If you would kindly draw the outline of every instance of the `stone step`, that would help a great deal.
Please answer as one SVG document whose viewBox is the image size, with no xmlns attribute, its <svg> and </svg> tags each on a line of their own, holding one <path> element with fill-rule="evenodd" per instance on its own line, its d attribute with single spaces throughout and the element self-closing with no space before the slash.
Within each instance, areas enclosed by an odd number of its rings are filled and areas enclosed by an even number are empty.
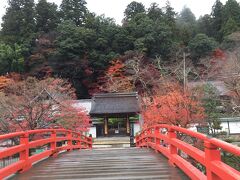
<svg viewBox="0 0 240 180">
<path fill-rule="evenodd" d="M 130 137 L 129 136 L 126 136 L 122 137 L 104 137 L 94 138 L 93 140 L 94 142 L 98 142 L 101 141 L 99 142 L 104 141 L 130 141 Z"/>
<path fill-rule="evenodd" d="M 121 144 L 93 144 L 93 147 L 94 149 L 99 148 L 125 148 L 130 147 L 130 143 L 125 143 Z"/>
</svg>

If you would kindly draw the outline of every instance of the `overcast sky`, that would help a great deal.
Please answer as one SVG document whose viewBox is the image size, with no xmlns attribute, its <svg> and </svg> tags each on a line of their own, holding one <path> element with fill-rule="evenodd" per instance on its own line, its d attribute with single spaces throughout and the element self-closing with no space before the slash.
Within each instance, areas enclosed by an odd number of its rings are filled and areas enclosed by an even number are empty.
<svg viewBox="0 0 240 180">
<path fill-rule="evenodd" d="M 133 1 L 134 0 L 86 0 L 88 9 L 92 12 L 94 12 L 98 15 L 105 14 L 106 17 L 110 17 L 115 19 L 117 23 L 121 24 L 120 23 L 123 18 L 123 13 L 126 7 L 129 3 Z M 212 5 L 214 4 L 215 0 L 170 0 L 170 2 L 175 11 L 180 12 L 184 5 L 185 5 L 190 8 L 197 18 L 201 15 L 203 15 L 211 12 Z M 151 3 L 154 2 L 158 3 L 162 8 L 165 4 L 167 0 L 137 0 L 135 1 L 141 2 L 148 8 Z M 7 0 L 0 0 L 0 17 L 2 17 L 5 12 L 5 11 L 7 4 Z M 50 2 L 54 2 L 59 5 L 61 5 L 60 4 L 62 0 L 47 0 Z M 225 4 L 226 0 L 220 0 Z"/>
</svg>

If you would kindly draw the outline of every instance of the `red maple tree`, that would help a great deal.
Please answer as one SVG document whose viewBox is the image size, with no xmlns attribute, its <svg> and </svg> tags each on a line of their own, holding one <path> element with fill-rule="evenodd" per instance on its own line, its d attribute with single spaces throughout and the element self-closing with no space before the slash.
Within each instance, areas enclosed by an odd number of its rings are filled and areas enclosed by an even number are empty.
<svg viewBox="0 0 240 180">
<path fill-rule="evenodd" d="M 119 60 L 114 60 L 111 65 L 107 70 L 105 74 L 105 76 L 100 78 L 100 81 L 103 82 L 100 88 L 102 91 L 109 92 L 128 92 L 133 90 L 133 86 L 131 81 L 131 77 L 129 77 L 124 74 L 124 70 L 125 66 L 123 62 Z"/>
<path fill-rule="evenodd" d="M 204 109 L 198 101 L 192 98 L 189 94 L 190 93 L 184 93 L 177 89 L 176 89 L 163 95 L 156 95 L 151 98 L 151 102 L 150 100 L 143 109 L 144 126 L 146 127 L 161 123 L 163 123 L 175 125 L 183 127 L 188 127 L 186 126 L 192 123 L 201 123 L 204 117 Z"/>
<path fill-rule="evenodd" d="M 50 78 L 40 81 L 34 78 L 29 78 L 26 80 L 18 82 L 8 85 L 0 95 L 0 112 L 1 110 L 0 119 L 0 133 L 8 133 L 17 131 L 21 131 L 54 127 L 60 127 L 69 129 L 80 130 L 88 130 L 90 120 L 83 108 L 75 109 L 70 101 L 76 97 L 75 92 L 71 85 L 66 80 Z"/>
</svg>

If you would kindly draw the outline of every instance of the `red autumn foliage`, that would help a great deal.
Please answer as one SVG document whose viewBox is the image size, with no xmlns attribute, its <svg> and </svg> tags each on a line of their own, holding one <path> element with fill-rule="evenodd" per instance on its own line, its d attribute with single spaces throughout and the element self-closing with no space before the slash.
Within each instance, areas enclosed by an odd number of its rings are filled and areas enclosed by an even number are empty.
<svg viewBox="0 0 240 180">
<path fill-rule="evenodd" d="M 88 131 L 88 130 L 90 126 L 90 117 L 89 117 L 84 109 L 79 107 L 77 108 L 73 106 L 73 102 L 71 101 L 65 101 L 67 102 L 62 102 L 60 106 L 59 107 L 59 112 L 56 113 L 53 118 L 56 123 L 53 123 L 52 126 L 55 126 L 68 129 L 72 129 L 76 131 L 80 131 L 83 132 Z"/>
<path fill-rule="evenodd" d="M 223 59 L 226 57 L 226 56 L 223 50 L 222 50 L 218 48 L 214 50 L 213 55 L 214 58 Z"/>
<path fill-rule="evenodd" d="M 11 79 L 6 77 L 7 76 L 0 76 L 0 90 L 1 90 L 6 87 L 9 83 L 11 83 L 12 80 Z"/>
<path fill-rule="evenodd" d="M 77 109 L 73 107 L 73 104 L 71 104 L 71 100 L 75 98 L 75 91 L 72 87 L 67 81 L 60 79 L 56 79 L 50 78 L 40 81 L 34 78 L 29 78 L 23 81 L 13 83 L 7 86 L 4 90 L 0 95 L 0 108 L 1 112 L 0 117 L 0 133 L 8 133 L 12 132 L 46 128 L 53 127 L 59 127 L 77 130 L 82 130 L 86 131 L 89 126 L 90 119 L 82 108 Z"/>
<path fill-rule="evenodd" d="M 144 125 L 146 127 L 154 125 L 154 124 L 163 123 L 181 126 L 182 127 L 186 127 L 188 124 L 193 123 L 201 123 L 204 117 L 204 108 L 202 108 L 200 103 L 192 98 L 191 97 L 188 93 L 184 94 L 184 93 L 177 89 L 174 90 L 163 95 L 157 95 L 152 97 L 152 100 L 147 103 L 146 106 L 143 111 Z"/>
<path fill-rule="evenodd" d="M 117 61 L 113 61 L 111 66 L 108 69 L 105 74 L 105 76 L 100 78 L 102 84 L 100 88 L 102 91 L 109 92 L 128 92 L 133 90 L 133 86 L 131 82 L 131 78 L 126 76 L 124 73 L 124 69 L 125 65 L 119 60 L 115 60 Z"/>
<path fill-rule="evenodd" d="M 123 76 L 122 73 L 122 71 L 124 67 L 124 65 L 121 61 L 117 60 L 115 61 L 113 61 L 112 64 L 108 69 L 106 74 L 108 75 L 119 76 Z"/>
</svg>

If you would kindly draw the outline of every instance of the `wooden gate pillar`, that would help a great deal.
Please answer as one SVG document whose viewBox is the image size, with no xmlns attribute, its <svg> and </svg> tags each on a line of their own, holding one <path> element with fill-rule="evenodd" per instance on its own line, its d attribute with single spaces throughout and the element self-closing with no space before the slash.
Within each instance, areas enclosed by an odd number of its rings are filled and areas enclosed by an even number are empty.
<svg viewBox="0 0 240 180">
<path fill-rule="evenodd" d="M 126 127 L 127 135 L 130 135 L 130 124 L 129 117 L 127 115 L 126 122 Z"/>
<path fill-rule="evenodd" d="M 106 116 L 104 119 L 104 136 L 107 136 L 108 134 L 108 118 Z"/>
</svg>

